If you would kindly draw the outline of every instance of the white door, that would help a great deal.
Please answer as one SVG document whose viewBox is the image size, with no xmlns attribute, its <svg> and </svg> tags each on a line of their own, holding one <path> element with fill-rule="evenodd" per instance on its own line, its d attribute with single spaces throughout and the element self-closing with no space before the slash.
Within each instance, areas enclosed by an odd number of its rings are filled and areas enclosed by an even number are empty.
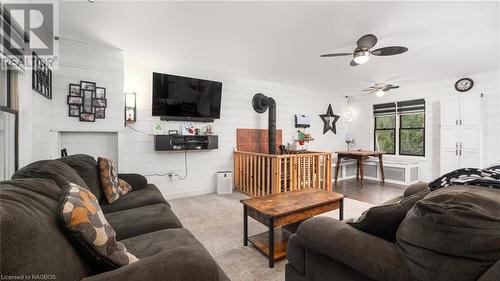
<svg viewBox="0 0 500 281">
<path fill-rule="evenodd" d="M 440 100 L 441 130 L 440 142 L 441 146 L 440 169 L 440 173 L 443 174 L 459 168 L 460 164 L 459 157 L 459 144 L 460 132 L 459 128 L 460 110 L 459 112 L 460 106 L 459 97 L 454 97 L 444 98 Z"/>
<path fill-rule="evenodd" d="M 460 167 L 481 168 L 481 157 L 482 129 L 481 96 L 472 95 L 470 96 L 461 96 L 460 101 L 460 117 L 459 121 L 460 133 L 460 140 L 459 147 L 461 156 Z"/>
</svg>

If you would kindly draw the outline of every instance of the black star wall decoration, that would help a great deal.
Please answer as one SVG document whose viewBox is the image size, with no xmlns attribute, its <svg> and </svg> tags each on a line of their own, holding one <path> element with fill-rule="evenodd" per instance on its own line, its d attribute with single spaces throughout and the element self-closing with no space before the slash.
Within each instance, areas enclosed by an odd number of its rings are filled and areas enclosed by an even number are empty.
<svg viewBox="0 0 500 281">
<path fill-rule="evenodd" d="M 326 114 L 321 114 L 319 115 L 322 120 L 323 120 L 324 124 L 323 134 L 324 134 L 330 130 L 335 134 L 336 134 L 336 123 L 340 117 L 340 116 L 334 114 L 332 108 L 331 104 L 329 104 L 328 109 Z"/>
</svg>

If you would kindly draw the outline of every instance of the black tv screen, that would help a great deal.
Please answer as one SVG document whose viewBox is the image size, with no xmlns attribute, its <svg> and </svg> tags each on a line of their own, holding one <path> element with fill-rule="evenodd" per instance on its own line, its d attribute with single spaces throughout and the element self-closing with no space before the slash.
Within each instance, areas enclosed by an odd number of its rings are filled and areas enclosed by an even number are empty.
<svg viewBox="0 0 500 281">
<path fill-rule="evenodd" d="M 173 117 L 186 117 L 186 121 L 191 117 L 199 117 L 216 119 L 220 118 L 222 83 L 218 82 L 166 74 L 157 73 L 153 73 L 153 85 L 152 116 Z"/>
</svg>

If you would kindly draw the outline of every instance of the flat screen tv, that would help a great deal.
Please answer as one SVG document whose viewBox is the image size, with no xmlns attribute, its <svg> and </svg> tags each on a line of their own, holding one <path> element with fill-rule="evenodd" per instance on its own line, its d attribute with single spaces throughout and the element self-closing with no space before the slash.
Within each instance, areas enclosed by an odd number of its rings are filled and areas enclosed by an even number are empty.
<svg viewBox="0 0 500 281">
<path fill-rule="evenodd" d="M 222 83 L 220 82 L 199 79 L 159 73 L 153 73 L 152 116 L 160 116 L 164 119 L 169 120 L 199 120 L 201 121 L 220 118 Z"/>
</svg>

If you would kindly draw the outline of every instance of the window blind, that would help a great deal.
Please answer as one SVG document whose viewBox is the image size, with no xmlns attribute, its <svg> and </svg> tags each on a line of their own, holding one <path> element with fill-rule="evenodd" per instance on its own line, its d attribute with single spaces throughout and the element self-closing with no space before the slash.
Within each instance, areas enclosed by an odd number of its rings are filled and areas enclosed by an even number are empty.
<svg viewBox="0 0 500 281">
<path fill-rule="evenodd" d="M 16 65 L 23 70 L 25 65 L 24 54 L 23 50 L 27 48 L 27 44 L 30 40 L 29 37 L 23 30 L 14 20 L 11 16 L 8 9 L 0 1 L 0 57 L 3 57 L 9 59 L 13 65 Z"/>
<path fill-rule="evenodd" d="M 373 105 L 373 110 L 374 116 L 394 115 L 396 114 L 396 103 L 393 102 L 391 103 L 377 104 Z"/>
<path fill-rule="evenodd" d="M 397 102 L 397 110 L 398 114 L 420 113 L 426 112 L 425 111 L 425 100 L 423 99 L 419 99 L 417 100 L 413 100 L 407 101 Z"/>
</svg>

